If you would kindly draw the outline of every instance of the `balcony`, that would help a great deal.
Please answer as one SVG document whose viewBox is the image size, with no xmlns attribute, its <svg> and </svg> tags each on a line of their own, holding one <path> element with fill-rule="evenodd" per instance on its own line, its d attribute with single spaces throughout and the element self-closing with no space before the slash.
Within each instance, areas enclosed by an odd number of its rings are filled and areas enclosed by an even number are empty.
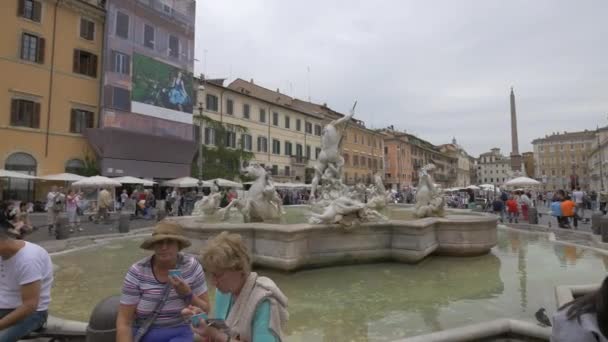
<svg viewBox="0 0 608 342">
<path fill-rule="evenodd" d="M 194 23 L 194 14 L 189 14 L 180 12 L 169 5 L 164 3 L 159 0 L 137 0 L 138 3 L 147 8 L 154 10 L 156 13 L 170 22 L 175 23 L 181 24 L 182 27 L 187 28 L 191 28 Z"/>
<path fill-rule="evenodd" d="M 303 156 L 292 156 L 290 157 L 291 161 L 291 165 L 296 166 L 307 166 L 309 159 Z"/>
</svg>

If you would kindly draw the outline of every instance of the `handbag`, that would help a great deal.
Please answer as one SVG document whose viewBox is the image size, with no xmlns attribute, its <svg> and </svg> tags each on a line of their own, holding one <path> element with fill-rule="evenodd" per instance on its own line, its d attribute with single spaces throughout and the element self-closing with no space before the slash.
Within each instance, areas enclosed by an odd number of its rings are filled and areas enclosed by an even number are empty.
<svg viewBox="0 0 608 342">
<path fill-rule="evenodd" d="M 163 290 L 162 297 L 155 307 L 151 316 L 146 319 L 137 331 L 134 337 L 133 342 L 140 342 L 145 335 L 149 330 L 151 326 L 158 316 L 161 310 L 168 298 L 172 287 L 171 283 L 168 280 Z M 180 254 L 178 256 L 177 268 L 180 268 L 184 257 Z"/>
</svg>

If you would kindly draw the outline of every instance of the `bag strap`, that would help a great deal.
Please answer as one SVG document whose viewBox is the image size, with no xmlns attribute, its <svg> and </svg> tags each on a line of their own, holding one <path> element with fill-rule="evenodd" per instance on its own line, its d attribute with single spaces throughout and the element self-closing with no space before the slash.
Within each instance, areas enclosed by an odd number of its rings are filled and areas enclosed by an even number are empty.
<svg viewBox="0 0 608 342">
<path fill-rule="evenodd" d="M 162 308 L 166 302 L 169 296 L 172 286 L 168 280 L 163 290 L 162 297 L 155 307 L 151 315 L 141 326 L 138 330 L 134 337 L 134 342 L 140 342 L 143 337 L 148 331 L 153 323 L 159 315 Z M 178 254 L 177 268 L 180 268 L 182 264 L 183 258 L 182 254 Z"/>
</svg>

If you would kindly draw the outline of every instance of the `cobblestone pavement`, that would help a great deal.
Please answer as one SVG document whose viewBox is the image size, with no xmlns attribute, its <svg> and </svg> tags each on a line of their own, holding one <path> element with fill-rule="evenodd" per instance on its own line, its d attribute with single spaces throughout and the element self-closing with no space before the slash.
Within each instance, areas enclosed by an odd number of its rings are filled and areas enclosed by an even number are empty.
<svg viewBox="0 0 608 342">
<path fill-rule="evenodd" d="M 110 234 L 114 234 L 118 232 L 118 223 L 117 216 L 113 216 L 108 224 L 101 223 L 97 224 L 93 222 L 88 221 L 87 217 L 81 216 L 81 223 L 80 227 L 84 230 L 81 232 L 76 230 L 70 234 L 70 238 L 84 236 Z M 29 215 L 32 224 L 38 229 L 25 237 L 26 241 L 39 242 L 50 240 L 55 240 L 55 235 L 48 232 L 47 217 L 46 213 L 33 213 Z M 130 220 L 130 229 L 134 229 L 147 227 L 151 227 L 155 225 L 155 220 L 138 218 Z"/>
</svg>

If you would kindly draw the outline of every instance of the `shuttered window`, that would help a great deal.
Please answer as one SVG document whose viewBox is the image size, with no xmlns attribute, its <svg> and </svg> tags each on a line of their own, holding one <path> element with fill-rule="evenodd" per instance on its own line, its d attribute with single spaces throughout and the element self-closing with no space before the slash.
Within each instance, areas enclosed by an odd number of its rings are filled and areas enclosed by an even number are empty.
<svg viewBox="0 0 608 342">
<path fill-rule="evenodd" d="M 22 33 L 21 55 L 21 59 L 42 64 L 44 63 L 45 45 L 45 39 L 28 33 Z"/>
<path fill-rule="evenodd" d="M 83 133 L 86 128 L 94 128 L 94 112 L 78 109 L 71 109 L 70 132 L 73 133 Z"/>
<path fill-rule="evenodd" d="M 130 56 L 126 54 L 116 51 L 112 51 L 111 64 L 111 71 L 118 73 L 128 75 L 130 74 Z"/>
<path fill-rule="evenodd" d="M 87 40 L 94 40 L 95 32 L 95 26 L 94 22 L 84 18 L 81 18 L 80 25 L 80 37 L 81 37 Z"/>
<path fill-rule="evenodd" d="M 18 99 L 12 99 L 11 104 L 11 118 L 10 122 L 11 126 L 16 126 L 34 128 L 40 128 L 40 103 L 28 100 Z"/>
<path fill-rule="evenodd" d="M 115 32 L 116 36 L 126 39 L 130 38 L 129 37 L 129 17 L 128 15 L 121 12 L 117 12 L 116 19 L 116 23 Z"/>
<path fill-rule="evenodd" d="M 130 94 L 130 90 L 118 87 L 112 87 L 112 107 L 118 109 L 126 111 L 130 111 L 130 101 L 131 103 Z"/>
<path fill-rule="evenodd" d="M 97 56 L 93 54 L 86 51 L 75 49 L 73 56 L 73 72 L 81 74 L 92 77 L 97 77 Z"/>
<path fill-rule="evenodd" d="M 18 0 L 18 11 L 17 15 L 24 18 L 37 22 L 41 22 L 41 14 L 42 6 L 40 2 L 35 0 Z"/>
</svg>

